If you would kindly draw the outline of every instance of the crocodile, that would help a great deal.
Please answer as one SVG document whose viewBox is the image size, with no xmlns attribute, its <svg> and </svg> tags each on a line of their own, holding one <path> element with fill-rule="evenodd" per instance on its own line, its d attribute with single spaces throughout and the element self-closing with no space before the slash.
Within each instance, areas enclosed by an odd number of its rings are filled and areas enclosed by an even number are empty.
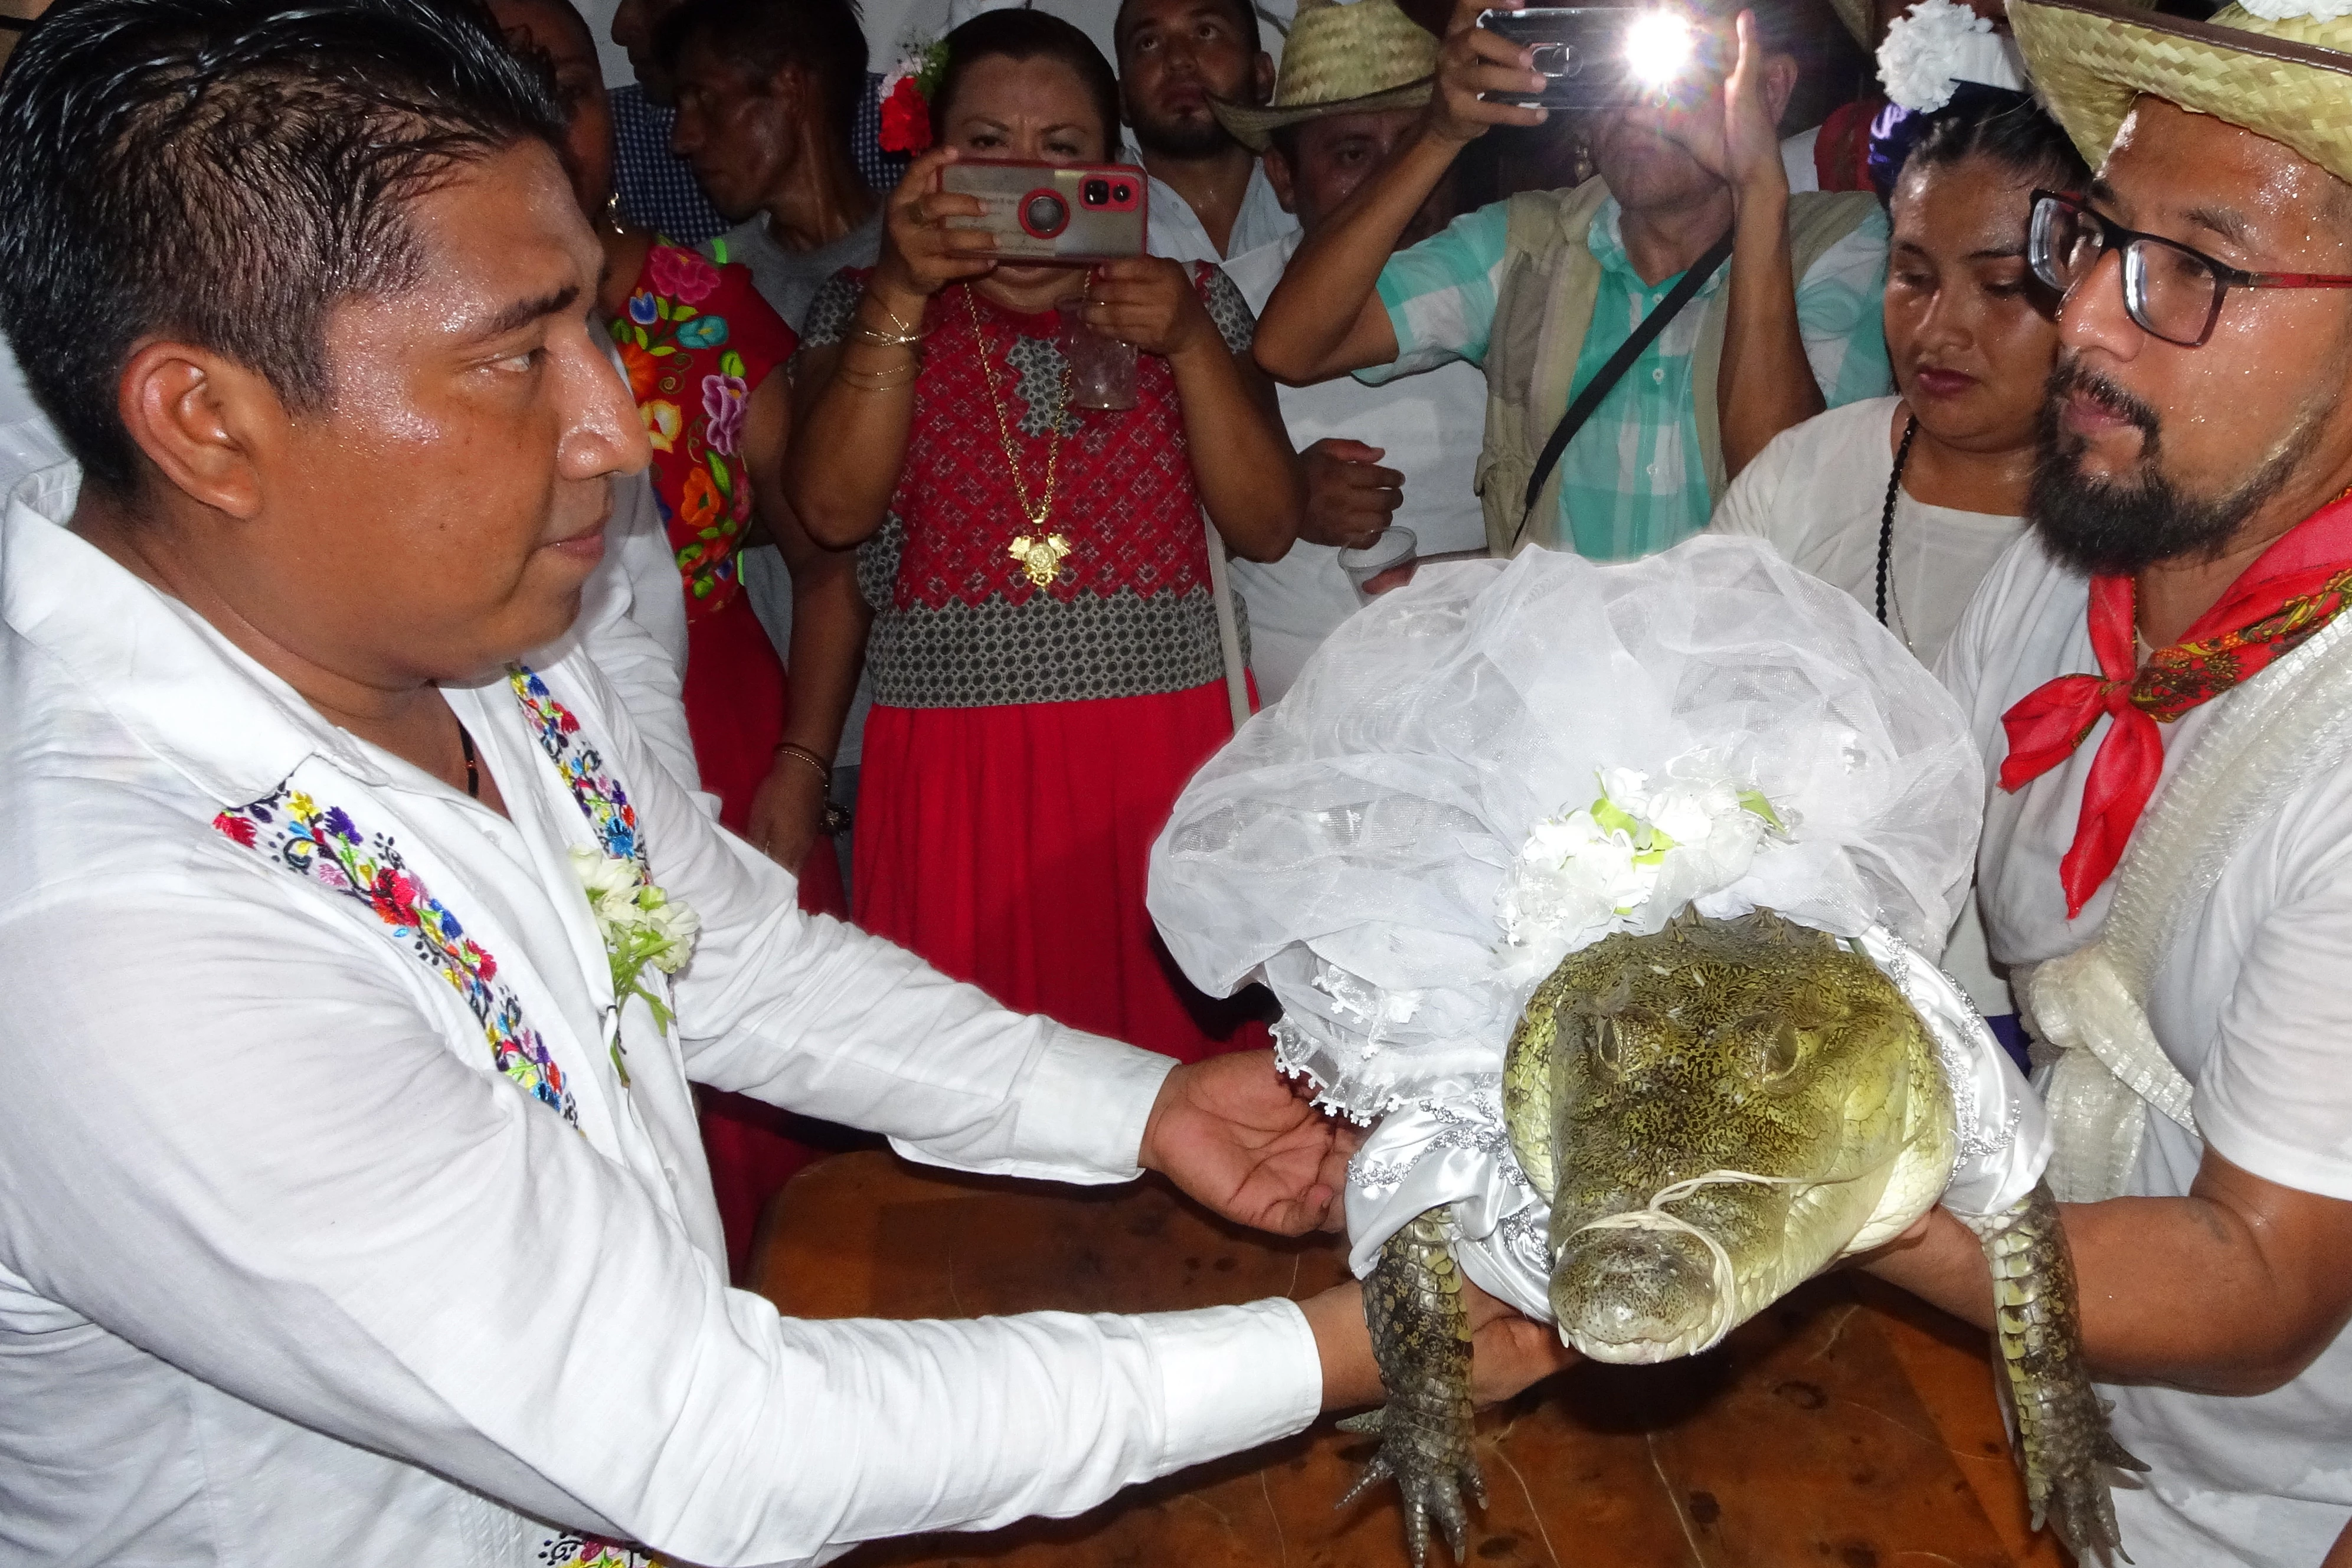
<svg viewBox="0 0 2352 1568">
<path fill-rule="evenodd" d="M 1958 1149 L 1951 1091 L 1930 1036 L 1904 996 L 1867 956 L 1767 909 L 1720 920 L 1685 910 L 1655 935 L 1614 934 L 1569 956 L 1534 992 L 1509 1041 L 1501 1097 L 1512 1150 L 1532 1186 L 1549 1203 L 1550 1304 L 1564 1342 L 1597 1361 L 1650 1364 L 1699 1352 L 1832 1261 L 1896 1237 L 1938 1200 Z M 1997 1342 L 2036 1531 L 2048 1520 L 2079 1559 L 2122 1551 L 2103 1465 L 2146 1469 L 2113 1438 L 2081 1353 L 2074 1270 L 2053 1197 L 2040 1184 L 2004 1212 L 1970 1222 L 1991 1263 L 1997 1302 Z M 1457 1563 L 1466 1563 L 1465 1493 L 1486 1504 L 1473 1439 L 1469 1332 L 1446 1209 L 1420 1214 L 1386 1241 L 1366 1282 L 1366 1313 L 1388 1403 L 1341 1426 L 1379 1436 L 1378 1452 L 1342 1505 L 1391 1477 L 1403 1491 L 1409 1549 L 1421 1568 L 1434 1519 Z"/>
</svg>

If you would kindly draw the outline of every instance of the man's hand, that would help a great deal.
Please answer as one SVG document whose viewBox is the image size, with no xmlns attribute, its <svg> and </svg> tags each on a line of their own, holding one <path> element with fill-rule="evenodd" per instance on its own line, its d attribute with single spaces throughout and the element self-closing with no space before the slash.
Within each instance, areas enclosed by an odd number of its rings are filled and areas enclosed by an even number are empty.
<svg viewBox="0 0 2352 1568">
<path fill-rule="evenodd" d="M 1402 500 L 1402 473 L 1377 465 L 1385 450 L 1343 438 L 1325 438 L 1311 444 L 1303 454 L 1308 487 L 1306 513 L 1299 530 L 1299 538 L 1315 544 L 1345 548 L 1364 548 L 1388 527 Z"/>
<path fill-rule="evenodd" d="M 1753 12 L 1742 10 L 1736 20 L 1738 50 L 1734 68 L 1723 84 L 1723 113 L 1688 116 L 1686 131 L 1679 126 L 1670 131 L 1707 172 L 1725 181 L 1743 204 L 1752 196 L 1787 201 L 1788 184 L 1778 136 L 1778 120 L 1794 79 L 1794 61 L 1765 52 L 1758 37 Z"/>
<path fill-rule="evenodd" d="M 1481 1407 L 1510 1398 L 1540 1379 L 1577 1364 L 1578 1353 L 1562 1343 L 1554 1326 L 1530 1319 L 1463 1278 L 1463 1298 L 1473 1335 L 1472 1396 Z M 1352 1280 L 1299 1303 L 1317 1342 L 1323 1372 L 1323 1408 L 1358 1408 L 1381 1402 L 1386 1397 L 1364 1320 L 1361 1284 Z"/>
<path fill-rule="evenodd" d="M 1271 1051 L 1222 1055 L 1177 1068 L 1167 1076 L 1149 1115 L 1138 1163 L 1168 1176 L 1187 1194 L 1227 1218 L 1279 1234 L 1297 1235 L 1317 1228 L 1339 1229 L 1345 1221 L 1339 1199 L 1348 1159 L 1360 1139 L 1354 1129 L 1318 1110 L 1276 1071 Z"/>
<path fill-rule="evenodd" d="M 1466 145 L 1494 125 L 1532 126 L 1546 122 L 1549 110 L 1487 99 L 1486 94 L 1541 92 L 1546 79 L 1532 68 L 1532 52 L 1475 25 L 1479 12 L 1488 8 L 1514 10 L 1521 8 L 1525 0 L 1496 0 L 1491 7 L 1482 0 L 1458 0 L 1440 49 L 1434 86 L 1423 120 L 1425 136 L 1454 146 Z"/>
</svg>

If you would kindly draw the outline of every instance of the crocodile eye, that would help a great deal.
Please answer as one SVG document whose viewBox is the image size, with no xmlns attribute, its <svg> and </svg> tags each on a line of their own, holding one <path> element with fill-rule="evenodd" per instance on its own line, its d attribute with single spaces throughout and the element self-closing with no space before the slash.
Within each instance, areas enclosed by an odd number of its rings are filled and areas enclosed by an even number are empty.
<svg viewBox="0 0 2352 1568">
<path fill-rule="evenodd" d="M 1591 1050 L 1594 1060 L 1601 1068 L 1612 1074 L 1622 1072 L 1622 1050 L 1615 1019 L 1602 1016 L 1594 1025 Z"/>
<path fill-rule="evenodd" d="M 1759 1062 L 1763 1081 L 1769 1082 L 1784 1077 L 1799 1064 L 1801 1053 L 1800 1039 L 1792 1024 L 1784 1019 L 1769 1023 L 1759 1053 Z"/>
</svg>

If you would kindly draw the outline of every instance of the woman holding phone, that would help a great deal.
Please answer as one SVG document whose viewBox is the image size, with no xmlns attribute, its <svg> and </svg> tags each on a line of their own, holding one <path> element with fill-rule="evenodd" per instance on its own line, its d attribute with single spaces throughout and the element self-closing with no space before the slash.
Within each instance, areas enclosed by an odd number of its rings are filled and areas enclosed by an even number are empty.
<svg viewBox="0 0 2352 1568">
<path fill-rule="evenodd" d="M 1190 1060 L 1237 1045 L 1235 1017 L 1187 986 L 1159 943 L 1144 906 L 1147 852 L 1187 777 L 1232 732 L 1202 512 L 1234 554 L 1272 561 L 1293 542 L 1305 489 L 1269 384 L 1250 361 L 1250 312 L 1222 271 L 1138 256 L 1093 267 L 993 261 L 979 199 L 941 190 L 940 171 L 959 158 L 1090 165 L 1113 157 L 1119 101 L 1112 69 L 1079 30 L 1043 12 L 1003 9 L 953 30 L 928 112 L 940 137 L 892 195 L 878 266 L 839 275 L 812 306 L 795 372 L 800 420 L 785 480 L 793 508 L 820 544 L 861 547 L 860 578 L 877 616 L 867 657 L 878 696 L 866 735 L 853 883 L 856 920 L 1014 1007 Z M 1133 408 L 1112 412 L 1076 408 L 1059 337 L 1063 308 L 1139 351 Z"/>
</svg>

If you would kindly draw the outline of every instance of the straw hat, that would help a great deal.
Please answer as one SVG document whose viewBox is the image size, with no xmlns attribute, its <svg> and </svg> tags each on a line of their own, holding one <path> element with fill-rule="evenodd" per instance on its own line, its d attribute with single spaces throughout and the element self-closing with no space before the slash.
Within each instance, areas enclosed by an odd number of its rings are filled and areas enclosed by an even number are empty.
<svg viewBox="0 0 2352 1568">
<path fill-rule="evenodd" d="M 1875 41 L 1873 37 L 1874 17 L 1872 0 L 1831 0 L 1832 8 L 1857 44 L 1866 52 L 1873 48 Z"/>
<path fill-rule="evenodd" d="M 2352 17 L 2294 15 L 2266 18 L 2233 3 L 2203 23 L 2079 0 L 2011 0 L 2009 16 L 2034 81 L 2053 114 L 2093 168 L 2101 164 L 2136 98 L 2143 92 L 2243 128 L 2293 150 L 2341 179 L 2352 182 Z M 2329 0 L 2257 0 L 2265 13 L 2333 8 Z"/>
<path fill-rule="evenodd" d="M 1412 19 L 1391 0 L 1301 0 L 1282 55 L 1273 102 L 1264 107 L 1213 99 L 1212 110 L 1227 131 L 1248 148 L 1263 152 L 1276 127 L 1330 115 L 1420 107 L 1430 98 L 1438 49 L 1438 39 Z"/>
</svg>

